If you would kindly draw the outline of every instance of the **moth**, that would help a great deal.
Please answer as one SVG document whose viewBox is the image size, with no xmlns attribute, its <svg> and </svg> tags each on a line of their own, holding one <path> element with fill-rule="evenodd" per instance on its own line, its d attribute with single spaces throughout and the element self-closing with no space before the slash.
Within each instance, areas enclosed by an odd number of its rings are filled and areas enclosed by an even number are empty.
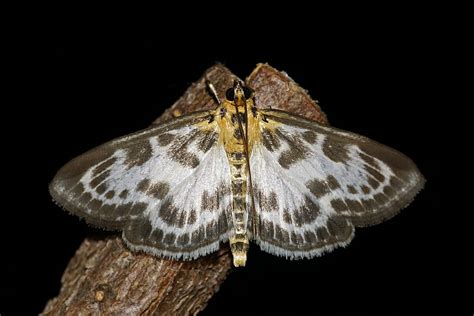
<svg viewBox="0 0 474 316">
<path fill-rule="evenodd" d="M 264 251 L 291 259 L 311 258 L 349 243 L 354 235 L 354 227 L 374 225 L 392 217 L 409 204 L 426 181 L 413 162 L 400 152 L 362 136 L 320 124 L 311 120 L 279 110 L 257 109 L 258 96 L 241 82 L 237 81 L 226 92 L 222 101 L 212 84 L 208 86 L 218 104 L 214 110 L 198 111 L 105 143 L 72 160 L 60 169 L 49 186 L 52 197 L 68 211 L 85 219 L 88 223 L 108 229 L 122 231 L 123 240 L 130 249 L 172 259 L 190 260 L 217 251 L 221 242 L 229 242 L 235 266 L 245 266 L 250 241 L 255 242 Z"/>
</svg>

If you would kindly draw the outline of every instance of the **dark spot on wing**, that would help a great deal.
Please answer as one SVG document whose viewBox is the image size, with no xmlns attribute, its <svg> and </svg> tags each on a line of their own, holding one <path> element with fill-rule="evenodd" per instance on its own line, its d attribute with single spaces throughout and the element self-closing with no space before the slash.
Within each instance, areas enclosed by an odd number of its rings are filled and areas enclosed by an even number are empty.
<svg viewBox="0 0 474 316">
<path fill-rule="evenodd" d="M 105 218 L 114 217 L 116 208 L 116 204 L 103 204 L 99 211 L 98 211 L 104 219 Z"/>
<path fill-rule="evenodd" d="M 274 226 L 271 222 L 267 221 L 262 221 L 261 224 L 260 232 L 261 236 L 264 240 L 270 240 L 274 239 Z"/>
<path fill-rule="evenodd" d="M 115 213 L 116 216 L 124 216 L 128 214 L 129 214 L 131 208 L 133 204 L 134 203 L 128 202 L 130 203 L 120 204 L 119 204 L 116 206 Z"/>
<path fill-rule="evenodd" d="M 383 182 L 385 179 L 385 177 L 378 171 L 372 167 L 368 165 L 364 165 L 364 168 L 367 172 L 368 173 L 379 182 Z"/>
<path fill-rule="evenodd" d="M 345 199 L 345 202 L 350 212 L 360 213 L 364 211 L 364 208 L 361 202 L 357 200 L 349 199 Z"/>
<path fill-rule="evenodd" d="M 119 197 L 122 199 L 126 199 L 128 195 L 128 191 L 129 190 L 125 189 L 119 194 Z"/>
<path fill-rule="evenodd" d="M 137 236 L 139 240 L 147 239 L 150 237 L 153 228 L 149 219 L 147 218 L 140 218 L 141 226 L 140 224 L 140 229 L 137 230 Z"/>
<path fill-rule="evenodd" d="M 305 224 L 309 224 L 314 222 L 316 220 L 320 213 L 320 209 L 319 205 L 315 204 L 307 195 L 305 198 L 305 202 L 295 213 L 295 214 L 294 218 L 297 226 L 301 226 Z"/>
<path fill-rule="evenodd" d="M 219 207 L 221 200 L 226 196 L 230 194 L 230 190 L 229 186 L 224 183 L 220 183 L 214 191 L 215 192 L 209 193 L 206 189 L 203 193 L 201 197 L 201 208 L 204 212 L 204 210 L 211 211 L 216 211 Z"/>
<path fill-rule="evenodd" d="M 364 207 L 366 211 L 374 211 L 376 208 L 377 204 L 375 200 L 373 199 L 365 199 L 361 200 L 361 202 Z"/>
<path fill-rule="evenodd" d="M 396 190 L 393 187 L 389 186 L 385 186 L 383 190 L 383 193 L 388 196 L 394 196 L 396 194 Z"/>
<path fill-rule="evenodd" d="M 168 183 L 164 182 L 158 182 L 153 184 L 148 188 L 147 195 L 148 195 L 161 200 L 164 198 L 169 191 L 170 187 Z"/>
<path fill-rule="evenodd" d="M 192 168 L 196 168 L 200 163 L 198 158 L 195 154 L 188 151 L 188 145 L 194 141 L 198 136 L 200 132 L 197 130 L 193 130 L 189 135 L 185 135 L 177 137 L 175 141 L 171 145 L 168 151 L 168 154 L 171 159 L 179 163 L 184 166 Z"/>
<path fill-rule="evenodd" d="M 150 144 L 148 138 L 132 147 L 126 148 L 127 156 L 124 163 L 130 168 L 137 166 L 140 166 L 147 162 L 152 156 L 152 148 Z"/>
<path fill-rule="evenodd" d="M 78 198 L 84 191 L 84 187 L 82 183 L 80 182 L 76 184 L 70 192 L 70 194 L 73 196 L 71 197 Z"/>
<path fill-rule="evenodd" d="M 348 224 L 346 219 L 339 217 L 329 217 L 326 224 L 327 229 L 330 235 L 332 240 L 336 241 L 339 240 L 343 240 L 350 236 L 352 229 L 352 227 Z"/>
<path fill-rule="evenodd" d="M 179 215 L 179 211 L 177 207 L 173 204 L 173 202 L 172 198 L 166 198 L 168 199 L 164 200 L 160 208 L 159 212 L 159 216 L 162 220 L 162 221 L 171 226 L 177 226 L 177 216 Z"/>
<path fill-rule="evenodd" d="M 150 221 L 146 218 L 142 217 L 138 217 L 127 226 L 125 233 L 127 237 L 127 240 L 134 243 L 139 243 L 143 241 L 144 239 L 148 239 L 152 234 L 152 227 Z"/>
<path fill-rule="evenodd" d="M 209 194 L 209 192 L 205 190 L 202 195 L 201 198 L 201 209 L 203 210 L 214 211 L 218 208 L 218 204 L 219 202 L 216 196 L 212 195 Z"/>
<path fill-rule="evenodd" d="M 304 236 L 306 243 L 311 244 L 311 245 L 316 243 L 317 242 L 317 238 L 314 232 L 310 231 L 305 231 Z"/>
<path fill-rule="evenodd" d="M 218 135 L 219 134 L 214 131 L 210 130 L 206 131 L 204 131 L 198 136 L 197 145 L 198 149 L 202 151 L 202 152 L 206 152 L 210 150 L 216 143 L 218 139 Z"/>
<path fill-rule="evenodd" d="M 145 178 L 146 179 L 141 180 L 138 184 L 136 188 L 136 191 L 141 192 L 146 192 L 150 186 L 150 180 Z"/>
<path fill-rule="evenodd" d="M 191 239 L 191 243 L 194 244 L 199 244 L 203 242 L 205 237 L 204 227 L 200 226 L 198 229 L 193 232 L 192 231 Z"/>
<path fill-rule="evenodd" d="M 361 158 L 366 164 L 371 166 L 377 169 L 378 169 L 378 165 L 373 157 L 370 156 L 362 152 L 359 153 L 359 154 Z"/>
<path fill-rule="evenodd" d="M 309 130 L 308 130 L 302 133 L 302 135 L 303 139 L 309 143 L 312 144 L 316 143 L 317 137 L 317 136 L 316 132 Z"/>
<path fill-rule="evenodd" d="M 339 183 L 335 177 L 331 175 L 329 175 L 326 180 L 330 189 L 332 190 L 336 190 L 336 189 L 340 188 L 340 184 Z"/>
<path fill-rule="evenodd" d="M 93 188 L 97 187 L 100 183 L 104 182 L 110 175 L 110 170 L 106 170 L 92 179 L 90 183 L 90 187 Z"/>
<path fill-rule="evenodd" d="M 349 193 L 353 194 L 357 194 L 358 192 L 356 188 L 352 185 L 347 185 L 347 189 Z"/>
<path fill-rule="evenodd" d="M 390 179 L 390 184 L 396 191 L 401 190 L 404 186 L 403 182 L 399 179 L 393 176 Z"/>
<path fill-rule="evenodd" d="M 231 205 L 228 205 L 225 210 L 221 212 L 219 216 L 217 226 L 218 224 L 218 229 L 220 234 L 226 233 L 229 229 L 229 221 L 226 215 L 232 211 L 230 211 L 232 207 Z"/>
<path fill-rule="evenodd" d="M 320 213 L 320 207 L 313 202 L 309 197 L 305 197 L 305 203 L 296 209 L 290 210 L 286 209 L 284 210 L 283 219 L 286 223 L 290 224 L 294 223 L 295 226 L 300 227 L 305 224 L 309 224 L 314 222 Z"/>
<path fill-rule="evenodd" d="M 98 175 L 103 172 L 115 163 L 116 159 L 115 157 L 112 157 L 102 162 L 93 169 L 92 173 L 92 177 L 96 177 Z"/>
<path fill-rule="evenodd" d="M 263 146 L 268 150 L 272 152 L 279 149 L 281 145 L 280 141 L 276 135 L 275 133 L 268 129 L 264 128 L 261 133 L 262 141 Z"/>
<path fill-rule="evenodd" d="M 155 243 L 161 243 L 163 238 L 164 234 L 163 230 L 156 228 L 152 233 L 150 239 Z"/>
<path fill-rule="evenodd" d="M 186 222 L 186 213 L 185 211 L 181 211 L 181 212 L 178 217 L 177 226 L 177 227 L 181 228 L 184 227 L 184 226 Z"/>
<path fill-rule="evenodd" d="M 362 184 L 361 189 L 364 194 L 369 194 L 371 190 L 370 189 L 368 186 L 364 185 L 363 186 Z"/>
<path fill-rule="evenodd" d="M 192 208 L 189 212 L 187 220 L 187 224 L 190 225 L 194 224 L 195 223 L 197 218 L 196 215 L 196 211 L 193 209 Z"/>
<path fill-rule="evenodd" d="M 288 244 L 289 242 L 289 234 L 286 230 L 282 229 L 279 225 L 275 225 L 275 239 L 284 244 Z"/>
<path fill-rule="evenodd" d="M 101 201 L 97 199 L 92 199 L 87 205 L 88 208 L 94 211 L 96 211 L 102 207 L 102 201 Z"/>
<path fill-rule="evenodd" d="M 130 215 L 140 215 L 145 211 L 148 206 L 148 204 L 143 202 L 135 202 L 131 207 L 130 211 Z"/>
<path fill-rule="evenodd" d="M 189 239 L 189 235 L 188 233 L 184 233 L 184 234 L 178 236 L 177 240 L 177 244 L 180 245 L 185 245 L 189 243 L 190 237 Z"/>
<path fill-rule="evenodd" d="M 299 136 L 292 135 L 288 136 L 283 134 L 279 129 L 274 130 L 276 131 L 278 137 L 285 140 L 288 145 L 289 149 L 282 152 L 278 160 L 279 164 L 285 169 L 289 169 L 291 165 L 299 161 L 306 159 L 309 155 L 310 151 L 308 147 L 304 144 L 302 138 Z"/>
<path fill-rule="evenodd" d="M 383 193 L 379 193 L 375 195 L 374 196 L 374 200 L 379 204 L 383 205 L 387 203 L 388 201 L 388 200 L 387 196 Z"/>
<path fill-rule="evenodd" d="M 316 234 L 319 240 L 322 241 L 327 241 L 325 240 L 329 239 L 329 232 L 328 232 L 326 227 L 318 227 L 316 231 Z"/>
<path fill-rule="evenodd" d="M 348 207 L 344 201 L 340 199 L 334 199 L 330 202 L 335 212 L 339 213 L 348 211 Z"/>
<path fill-rule="evenodd" d="M 78 202 L 81 204 L 85 205 L 86 204 L 92 199 L 92 195 L 88 192 L 84 192 L 80 197 Z"/>
<path fill-rule="evenodd" d="M 272 191 L 267 195 L 262 191 L 256 188 L 254 188 L 254 195 L 255 201 L 260 207 L 262 211 L 271 212 L 277 211 L 279 208 L 278 198 L 276 193 Z"/>
<path fill-rule="evenodd" d="M 329 188 L 325 182 L 326 181 L 321 181 L 317 179 L 309 180 L 306 184 L 306 186 L 310 191 L 313 194 L 318 198 L 320 198 L 330 192 Z"/>
<path fill-rule="evenodd" d="M 113 190 L 108 191 L 105 195 L 105 197 L 108 199 L 112 199 L 115 195 L 115 191 Z"/>
<path fill-rule="evenodd" d="M 175 138 L 174 135 L 173 135 L 169 133 L 164 133 L 157 136 L 158 144 L 163 147 L 169 145 L 173 140 Z"/>
<path fill-rule="evenodd" d="M 349 160 L 348 151 L 345 144 L 330 136 L 327 136 L 323 143 L 322 148 L 324 154 L 330 159 L 335 162 L 342 162 L 342 163 L 348 160 L 348 158 Z"/>
<path fill-rule="evenodd" d="M 216 238 L 218 235 L 217 226 L 215 222 L 213 220 L 206 225 L 206 238 L 212 239 L 216 239 Z"/>
<path fill-rule="evenodd" d="M 104 193 L 108 188 L 107 184 L 104 182 L 102 183 L 96 187 L 95 191 L 100 195 Z"/>
<path fill-rule="evenodd" d="M 369 176 L 367 181 L 370 186 L 375 190 L 376 189 L 380 186 L 380 182 L 379 182 L 373 178 Z"/>
<path fill-rule="evenodd" d="M 283 219 L 285 223 L 292 224 L 292 219 L 290 213 L 288 209 L 284 209 L 283 214 Z"/>
<path fill-rule="evenodd" d="M 176 235 L 173 233 L 169 233 L 165 235 L 163 239 L 163 243 L 169 245 L 175 244 L 174 243 L 176 239 Z"/>
</svg>

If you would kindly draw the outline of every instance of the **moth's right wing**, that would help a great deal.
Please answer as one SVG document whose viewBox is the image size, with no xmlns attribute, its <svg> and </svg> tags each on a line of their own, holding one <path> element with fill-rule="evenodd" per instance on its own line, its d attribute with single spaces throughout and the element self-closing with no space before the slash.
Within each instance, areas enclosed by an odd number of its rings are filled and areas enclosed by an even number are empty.
<svg viewBox="0 0 474 316">
<path fill-rule="evenodd" d="M 373 225 L 393 216 L 409 203 L 424 185 L 424 178 L 414 163 L 402 153 L 360 135 L 324 126 L 293 114 L 274 110 L 258 110 L 258 132 L 250 156 L 250 165 L 256 214 L 258 218 L 254 218 L 252 230 L 256 232 L 254 238 L 262 249 L 274 254 L 291 258 L 310 257 L 319 255 L 336 247 L 347 245 L 353 237 L 354 227 Z"/>
<path fill-rule="evenodd" d="M 70 212 L 84 218 L 87 222 L 104 228 L 122 230 L 125 242 L 134 250 L 140 250 L 157 255 L 174 258 L 191 259 L 218 250 L 219 242 L 228 238 L 229 230 L 229 215 L 231 203 L 229 168 L 224 148 L 219 142 L 219 133 L 218 126 L 213 119 L 214 111 L 203 111 L 180 117 L 156 127 L 150 128 L 106 143 L 72 160 L 58 172 L 50 185 L 50 192 L 55 200 Z"/>
</svg>

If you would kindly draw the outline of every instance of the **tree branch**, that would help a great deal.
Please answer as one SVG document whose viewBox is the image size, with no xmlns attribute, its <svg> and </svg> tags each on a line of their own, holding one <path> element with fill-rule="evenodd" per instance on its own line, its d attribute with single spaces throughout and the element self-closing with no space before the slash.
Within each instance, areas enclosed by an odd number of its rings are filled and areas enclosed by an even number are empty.
<svg viewBox="0 0 474 316">
<path fill-rule="evenodd" d="M 87 238 L 70 261 L 61 279 L 62 286 L 59 295 L 47 302 L 43 315 L 72 314 L 143 314 L 182 315 L 195 314 L 204 309 L 208 301 L 219 288 L 230 270 L 232 260 L 228 245 L 224 244 L 218 252 L 192 261 L 174 261 L 157 258 L 141 253 L 132 253 L 124 245 L 120 237 L 115 234 L 105 238 Z M 265 64 L 259 64 L 246 81 L 256 92 L 256 103 L 259 108 L 276 108 L 300 114 L 326 124 L 327 120 L 317 104 L 293 81 L 286 75 Z M 205 79 L 213 83 L 219 95 L 224 95 L 225 89 L 231 86 L 235 77 L 224 65 L 217 64 L 207 70 L 205 74 L 185 92 L 183 96 L 152 124 L 157 124 L 173 117 L 199 110 L 216 108 L 215 102 L 206 90 Z"/>
</svg>

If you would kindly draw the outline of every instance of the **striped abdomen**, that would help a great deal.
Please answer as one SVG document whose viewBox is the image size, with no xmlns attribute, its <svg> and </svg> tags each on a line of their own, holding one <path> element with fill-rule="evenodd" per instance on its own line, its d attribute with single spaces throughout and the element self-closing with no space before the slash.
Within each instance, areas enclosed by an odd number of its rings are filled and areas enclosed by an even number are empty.
<svg viewBox="0 0 474 316">
<path fill-rule="evenodd" d="M 249 246 L 249 242 L 247 234 L 247 221 L 248 217 L 247 210 L 247 203 L 246 199 L 247 193 L 247 160 L 244 152 L 235 151 L 228 153 L 228 157 L 231 171 L 231 187 L 233 198 L 232 216 L 234 227 L 234 231 L 230 238 L 230 244 L 234 260 L 234 266 L 244 266 L 246 261 L 246 254 Z"/>
</svg>

